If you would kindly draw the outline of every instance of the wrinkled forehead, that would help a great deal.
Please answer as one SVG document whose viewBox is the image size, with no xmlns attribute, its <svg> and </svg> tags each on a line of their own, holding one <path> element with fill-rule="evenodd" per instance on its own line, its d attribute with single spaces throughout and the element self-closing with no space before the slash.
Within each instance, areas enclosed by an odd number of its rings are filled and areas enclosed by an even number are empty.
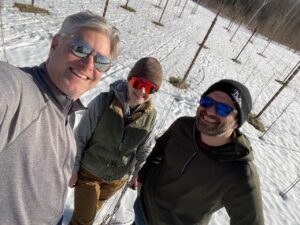
<svg viewBox="0 0 300 225">
<path fill-rule="evenodd" d="M 97 52 L 98 52 L 105 56 L 110 58 L 112 45 L 111 41 L 106 33 L 103 32 L 93 28 L 82 28 L 78 30 L 73 34 L 75 38 L 76 37 L 81 39 L 93 49 Z"/>
<path fill-rule="evenodd" d="M 100 34 L 107 37 L 109 40 L 109 35 L 105 32 L 95 28 L 91 27 L 80 27 L 77 29 L 73 31 L 75 32 L 72 32 L 73 35 L 83 38 L 87 32 L 88 33 Z"/>
<path fill-rule="evenodd" d="M 221 103 L 224 103 L 234 108 L 235 110 L 236 108 L 236 107 L 233 101 L 230 96 L 226 93 L 221 91 L 214 91 L 210 93 L 207 96 L 211 97 L 214 100 Z"/>
</svg>

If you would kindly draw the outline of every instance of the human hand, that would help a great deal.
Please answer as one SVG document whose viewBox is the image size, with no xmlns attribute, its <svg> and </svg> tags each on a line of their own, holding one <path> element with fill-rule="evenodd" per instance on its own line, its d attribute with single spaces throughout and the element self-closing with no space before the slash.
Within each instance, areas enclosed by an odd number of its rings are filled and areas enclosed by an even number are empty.
<svg viewBox="0 0 300 225">
<path fill-rule="evenodd" d="M 128 187 L 134 190 L 137 190 L 137 196 L 140 196 L 141 186 L 142 188 L 142 183 L 138 182 L 138 179 L 136 178 L 132 178 L 129 183 L 128 185 L 130 186 Z"/>
<path fill-rule="evenodd" d="M 136 190 L 138 186 L 138 183 L 137 178 L 132 178 L 129 182 L 129 184 L 128 184 L 131 189 Z"/>
<path fill-rule="evenodd" d="M 77 182 L 78 178 L 78 173 L 77 172 L 73 172 L 69 182 L 69 186 L 70 188 L 74 188 Z"/>
</svg>

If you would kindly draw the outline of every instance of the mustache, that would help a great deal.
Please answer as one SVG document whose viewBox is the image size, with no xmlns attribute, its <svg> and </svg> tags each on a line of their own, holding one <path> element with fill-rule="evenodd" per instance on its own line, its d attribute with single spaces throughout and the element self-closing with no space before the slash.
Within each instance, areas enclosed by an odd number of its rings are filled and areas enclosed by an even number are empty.
<svg viewBox="0 0 300 225">
<path fill-rule="evenodd" d="M 198 111 L 196 115 L 196 119 L 199 120 L 204 116 L 209 117 L 207 118 L 213 119 L 219 121 L 220 121 L 219 117 L 215 115 L 209 115 L 206 110 L 207 109 L 203 109 L 199 111 Z"/>
</svg>

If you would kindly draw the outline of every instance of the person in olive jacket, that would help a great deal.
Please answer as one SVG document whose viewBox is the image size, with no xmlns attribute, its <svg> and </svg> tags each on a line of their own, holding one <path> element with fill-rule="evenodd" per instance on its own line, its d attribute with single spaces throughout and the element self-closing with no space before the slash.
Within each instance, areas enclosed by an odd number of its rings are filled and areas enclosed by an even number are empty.
<svg viewBox="0 0 300 225">
<path fill-rule="evenodd" d="M 155 124 L 157 113 L 152 103 L 152 95 L 157 92 L 161 84 L 163 75 L 162 67 L 158 60 L 152 57 L 146 57 L 137 61 L 129 73 L 127 80 L 119 80 L 111 84 L 109 92 L 102 93 L 95 98 L 89 105 L 78 126 L 75 131 L 75 135 L 77 146 L 77 155 L 73 175 L 70 181 L 69 187 L 75 187 L 75 193 L 74 212 L 70 225 L 81 224 L 88 225 L 93 223 L 96 213 L 101 207 L 105 201 L 109 198 L 126 183 L 132 173 L 134 173 L 130 181 L 130 186 L 136 187 L 137 173 L 141 167 L 149 153 L 153 141 L 154 133 L 153 129 Z"/>
<path fill-rule="evenodd" d="M 158 138 L 155 146 L 139 173 L 138 181 L 141 185 L 140 195 L 135 202 L 135 225 L 208 225 L 213 213 L 224 206 L 230 218 L 230 225 L 264 225 L 263 208 L 259 178 L 253 160 L 252 148 L 248 139 L 239 129 L 248 117 L 252 107 L 251 96 L 248 89 L 242 84 L 233 80 L 224 79 L 212 85 L 203 94 L 195 117 L 182 117 L 176 120 L 160 138 Z"/>
</svg>

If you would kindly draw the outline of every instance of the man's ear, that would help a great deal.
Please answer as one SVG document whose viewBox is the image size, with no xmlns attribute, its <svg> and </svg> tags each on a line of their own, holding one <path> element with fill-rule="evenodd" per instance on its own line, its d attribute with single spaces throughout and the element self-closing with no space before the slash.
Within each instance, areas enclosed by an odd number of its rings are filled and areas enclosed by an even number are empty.
<svg viewBox="0 0 300 225">
<path fill-rule="evenodd" d="M 237 119 L 236 117 L 232 126 L 233 129 L 237 129 L 239 126 Z"/>
<path fill-rule="evenodd" d="M 61 35 L 57 34 L 53 37 L 51 44 L 51 50 L 55 50 L 55 49 L 58 45 L 60 40 L 60 36 Z"/>
</svg>

